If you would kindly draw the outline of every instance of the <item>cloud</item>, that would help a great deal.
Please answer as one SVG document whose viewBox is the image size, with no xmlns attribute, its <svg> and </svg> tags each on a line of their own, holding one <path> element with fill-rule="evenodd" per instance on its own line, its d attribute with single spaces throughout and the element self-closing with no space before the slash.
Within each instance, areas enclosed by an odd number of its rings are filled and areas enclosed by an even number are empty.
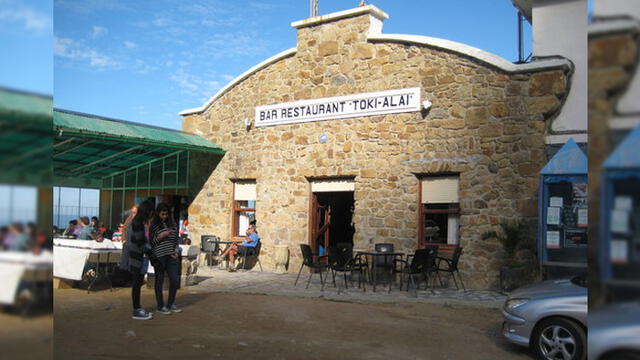
<svg viewBox="0 0 640 360">
<path fill-rule="evenodd" d="M 108 32 L 107 28 L 100 26 L 93 26 L 92 29 L 91 36 L 93 39 L 97 39 L 106 35 Z"/>
<path fill-rule="evenodd" d="M 3 4 L 2 9 L 0 9 L 0 24 L 10 25 L 18 23 L 21 28 L 31 33 L 41 34 L 47 32 L 48 30 L 52 30 L 52 22 L 51 17 L 43 13 L 27 7 L 16 7 L 11 4 L 4 6 L 8 4 Z"/>
<path fill-rule="evenodd" d="M 128 49 L 132 49 L 137 47 L 137 44 L 134 42 L 129 41 L 125 41 L 124 44 Z"/>
<path fill-rule="evenodd" d="M 200 101 L 203 99 L 207 99 L 214 94 L 221 88 L 223 84 L 220 80 L 216 79 L 216 75 L 211 73 L 200 76 L 190 73 L 183 68 L 179 68 L 170 75 L 170 79 L 176 83 L 181 88 L 181 92 L 195 98 Z"/>
<path fill-rule="evenodd" d="M 61 38 L 57 36 L 54 36 L 54 56 L 88 64 L 91 67 L 100 71 L 120 68 L 121 64 L 107 55 L 68 38 Z"/>
</svg>

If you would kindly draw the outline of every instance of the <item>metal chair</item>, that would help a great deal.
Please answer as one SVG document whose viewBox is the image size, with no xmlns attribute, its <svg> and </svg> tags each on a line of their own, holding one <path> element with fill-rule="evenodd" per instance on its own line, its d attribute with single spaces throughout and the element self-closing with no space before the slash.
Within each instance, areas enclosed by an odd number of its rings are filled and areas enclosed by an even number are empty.
<svg viewBox="0 0 640 360">
<path fill-rule="evenodd" d="M 118 251 L 116 252 L 110 252 L 108 258 L 107 271 L 106 276 L 109 281 L 110 286 L 110 290 L 113 291 L 113 285 L 111 277 L 115 274 L 115 269 L 117 269 L 118 265 L 121 261 L 122 253 Z"/>
<path fill-rule="evenodd" d="M 394 259 L 394 264 L 392 280 L 389 286 L 389 294 L 397 272 L 401 274 L 400 289 L 401 291 L 405 275 L 408 276 L 407 283 L 407 291 L 409 291 L 409 281 L 413 286 L 417 294 L 419 281 L 415 282 L 415 277 L 421 275 L 424 279 L 428 289 L 430 274 L 436 270 L 436 259 L 438 250 L 438 246 L 429 246 L 424 249 L 417 249 L 413 255 L 407 256 L 407 260 L 398 259 Z M 404 265 L 398 270 L 397 266 L 400 263 Z M 434 293 L 432 288 L 430 292 Z"/>
<path fill-rule="evenodd" d="M 219 243 L 220 239 L 214 235 L 201 235 L 201 250 L 207 254 L 207 265 L 210 266 L 212 262 L 213 255 L 218 253 L 220 249 L 219 248 Z"/>
<path fill-rule="evenodd" d="M 322 269 L 327 269 L 328 265 L 320 261 L 317 254 L 313 254 L 310 246 L 306 244 L 300 244 L 301 252 L 303 257 L 303 261 L 295 281 L 294 286 L 297 286 L 297 283 L 303 268 L 305 267 L 309 267 L 310 273 L 307 283 L 306 288 L 308 288 L 313 275 L 314 271 L 318 271 L 320 276 L 321 286 L 321 291 L 325 290 L 324 289 L 324 280 L 322 276 Z"/>
<path fill-rule="evenodd" d="M 255 247 L 242 247 L 243 251 L 239 252 L 238 252 L 237 256 L 238 258 L 242 258 L 242 269 L 245 270 L 246 268 L 247 257 L 255 257 L 256 261 L 259 265 L 261 272 L 263 271 L 260 260 L 259 256 L 261 251 L 261 241 L 259 241 Z"/>
<path fill-rule="evenodd" d="M 89 284 L 87 288 L 87 292 L 90 293 L 91 289 L 94 284 L 99 278 L 104 277 L 104 269 L 108 263 L 109 257 L 109 252 L 103 251 L 98 251 L 100 252 L 90 254 L 87 263 L 95 263 L 95 274 Z"/>
<path fill-rule="evenodd" d="M 437 257 L 436 274 L 442 287 L 443 285 L 442 280 L 439 274 L 441 272 L 450 273 L 456 287 L 456 289 L 459 289 L 456 279 L 455 274 L 457 274 L 461 284 L 465 293 L 466 289 L 462 280 L 462 278 L 458 269 L 458 263 L 463 251 L 463 247 L 456 247 L 451 258 Z"/>
<path fill-rule="evenodd" d="M 335 281 L 335 276 L 337 272 L 342 272 L 344 276 L 344 281 L 345 289 L 348 287 L 347 282 L 347 273 L 350 273 L 352 278 L 354 270 L 359 272 L 358 287 L 363 287 L 363 291 L 367 291 L 364 283 L 367 281 L 363 281 L 363 274 L 366 269 L 362 261 L 360 256 L 353 258 L 352 244 L 348 243 L 340 243 L 335 246 L 329 247 L 328 251 L 329 269 L 331 270 L 334 287 L 338 288 L 338 294 L 340 290 Z"/>
</svg>

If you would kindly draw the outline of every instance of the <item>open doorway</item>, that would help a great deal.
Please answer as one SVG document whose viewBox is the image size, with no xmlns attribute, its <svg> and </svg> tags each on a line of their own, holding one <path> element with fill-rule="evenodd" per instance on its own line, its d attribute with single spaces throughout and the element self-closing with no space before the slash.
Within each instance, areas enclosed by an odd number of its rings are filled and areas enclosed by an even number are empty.
<svg viewBox="0 0 640 360">
<path fill-rule="evenodd" d="M 355 230 L 353 222 L 354 200 L 354 191 L 341 191 L 337 192 L 312 192 L 312 210 L 310 214 L 311 230 L 310 245 L 315 253 L 325 256 L 327 248 L 343 242 L 353 244 L 353 237 Z"/>
</svg>

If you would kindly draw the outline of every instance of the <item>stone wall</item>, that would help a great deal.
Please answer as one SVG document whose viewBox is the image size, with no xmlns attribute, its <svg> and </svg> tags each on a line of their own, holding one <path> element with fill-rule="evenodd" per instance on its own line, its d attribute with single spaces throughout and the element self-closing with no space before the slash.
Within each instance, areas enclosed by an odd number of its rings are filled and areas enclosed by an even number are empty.
<svg viewBox="0 0 640 360">
<path fill-rule="evenodd" d="M 610 122 L 615 113 L 615 109 L 619 99 L 624 95 L 637 69 L 639 61 L 640 38 L 637 28 L 631 28 L 624 31 L 618 30 L 614 31 L 590 33 L 588 45 L 589 55 L 589 100 L 588 104 L 589 150 L 588 156 L 589 160 L 589 216 L 590 222 L 588 235 L 590 240 L 589 251 L 590 276 L 589 283 L 589 303 L 598 306 L 605 303 L 606 293 L 600 281 L 599 252 L 599 238 L 600 230 L 598 221 L 591 221 L 591 219 L 599 219 L 602 164 L 613 150 L 612 133 Z"/>
<path fill-rule="evenodd" d="M 257 179 L 257 218 L 263 243 L 262 262 L 268 269 L 273 266 L 274 244 L 288 244 L 291 250 L 290 271 L 298 271 L 301 261 L 298 243 L 308 243 L 309 177 L 355 176 L 355 247 L 371 247 L 374 242 L 392 242 L 400 251 L 413 252 L 418 240 L 418 218 L 419 174 L 460 173 L 460 244 L 466 249 L 460 265 L 463 276 L 470 287 L 492 287 L 496 285 L 503 254 L 498 243 L 481 240 L 480 235 L 495 226 L 504 218 L 526 217 L 534 224 L 537 211 L 538 172 L 545 164 L 545 132 L 550 118 L 556 115 L 566 94 L 568 74 L 565 70 L 510 74 L 465 56 L 425 46 L 379 41 L 371 42 L 366 39 L 373 18 L 366 14 L 298 29 L 297 52 L 256 72 L 231 88 L 203 111 L 185 116 L 182 127 L 188 132 L 197 132 L 228 151 L 190 207 L 192 233 L 197 242 L 200 234 L 215 234 L 228 239 L 231 235 L 232 179 Z M 422 97 L 434 103 L 430 111 L 325 121 L 247 129 L 242 119 L 253 118 L 255 106 L 300 100 L 402 88 L 421 87 Z M 320 134 L 327 134 L 328 142 L 320 143 Z"/>
</svg>

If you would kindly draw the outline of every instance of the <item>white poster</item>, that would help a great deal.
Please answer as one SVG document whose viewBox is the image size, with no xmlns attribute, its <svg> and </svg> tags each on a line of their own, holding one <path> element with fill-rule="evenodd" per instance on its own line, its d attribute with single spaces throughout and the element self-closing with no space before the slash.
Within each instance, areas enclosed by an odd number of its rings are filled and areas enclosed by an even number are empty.
<svg viewBox="0 0 640 360">
<path fill-rule="evenodd" d="M 546 247 L 549 248 L 559 248 L 560 246 L 560 236 L 558 231 L 547 231 L 546 236 Z"/>
<path fill-rule="evenodd" d="M 628 244 L 626 240 L 612 239 L 610 247 L 610 258 L 612 263 L 620 264 L 624 264 L 628 262 Z"/>
<path fill-rule="evenodd" d="M 554 207 L 562 207 L 563 205 L 563 198 L 561 197 L 550 197 L 550 202 L 549 206 Z"/>
<path fill-rule="evenodd" d="M 579 208 L 578 211 L 578 219 L 577 223 L 578 227 L 587 227 L 588 225 L 588 213 L 587 209 L 583 208 Z"/>
<path fill-rule="evenodd" d="M 626 210 L 613 209 L 611 213 L 611 231 L 619 233 L 629 233 L 629 212 Z"/>
<path fill-rule="evenodd" d="M 629 196 L 616 196 L 614 200 L 614 208 L 620 210 L 624 210 L 631 211 L 632 209 L 632 198 Z"/>
<path fill-rule="evenodd" d="M 560 223 L 560 207 L 548 207 L 547 214 L 547 224 L 550 225 L 559 225 Z"/>
</svg>

